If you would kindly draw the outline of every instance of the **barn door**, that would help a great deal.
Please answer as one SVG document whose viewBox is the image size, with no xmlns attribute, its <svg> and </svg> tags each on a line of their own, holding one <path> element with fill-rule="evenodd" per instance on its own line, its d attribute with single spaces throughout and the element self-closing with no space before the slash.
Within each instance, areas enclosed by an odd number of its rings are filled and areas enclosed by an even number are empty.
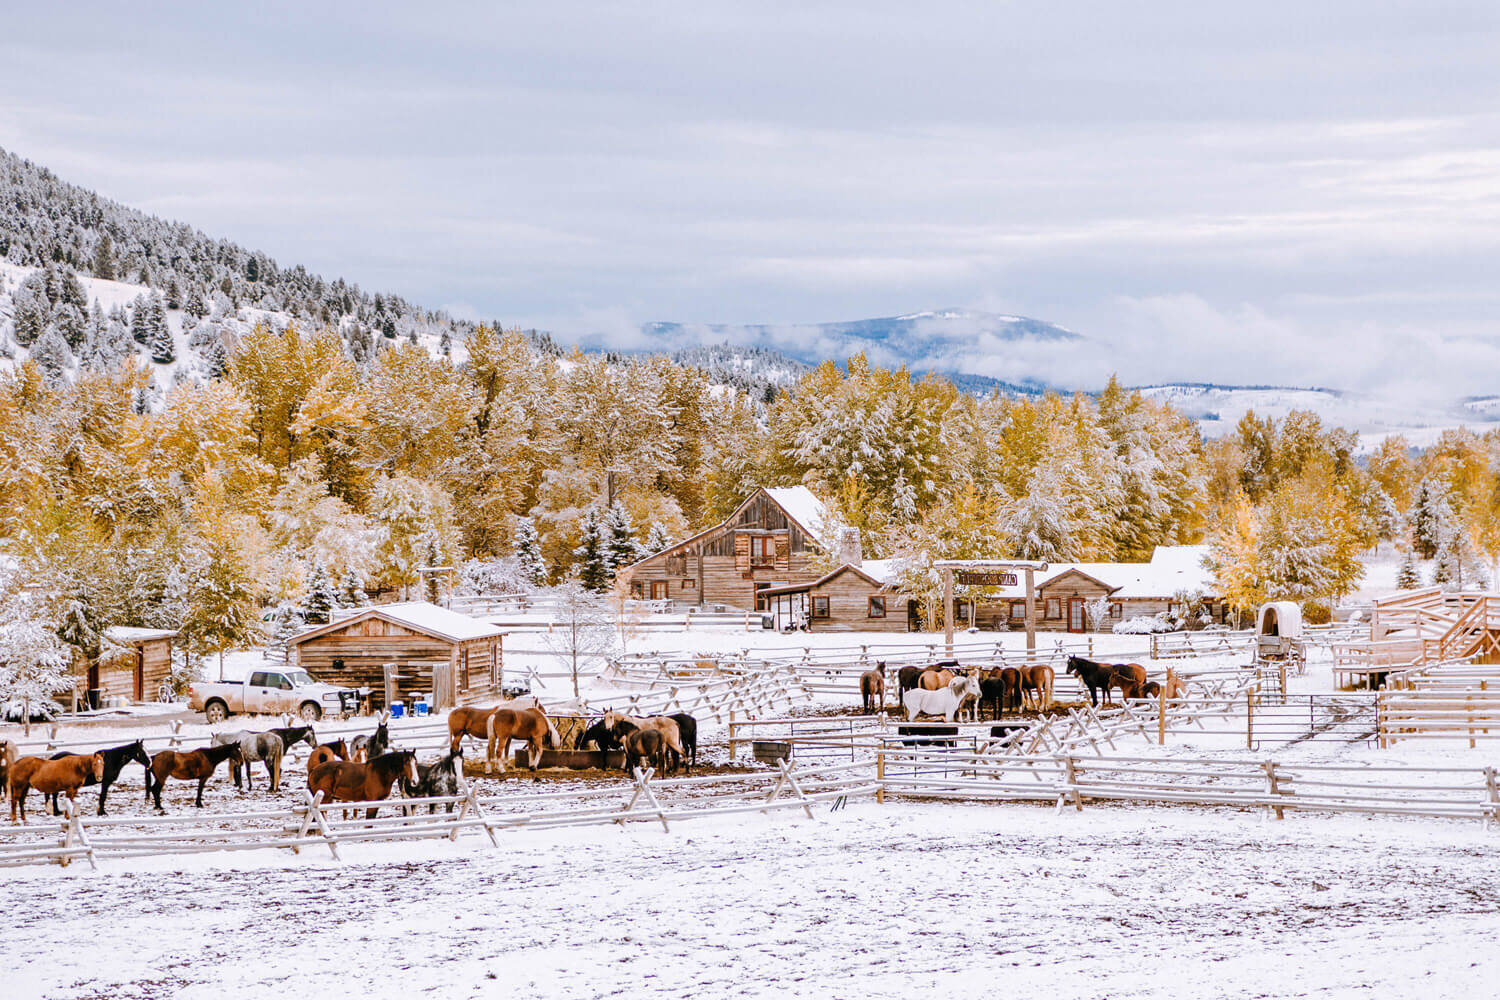
<svg viewBox="0 0 1500 1000">
<path fill-rule="evenodd" d="M 1068 632 L 1086 632 L 1085 602 L 1083 598 L 1074 597 L 1069 599 L 1069 609 Z"/>
</svg>

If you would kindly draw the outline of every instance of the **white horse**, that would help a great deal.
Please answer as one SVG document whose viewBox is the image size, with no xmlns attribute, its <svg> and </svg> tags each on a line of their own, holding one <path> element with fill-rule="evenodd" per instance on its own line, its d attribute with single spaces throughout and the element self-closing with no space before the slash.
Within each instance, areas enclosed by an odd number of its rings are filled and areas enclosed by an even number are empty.
<svg viewBox="0 0 1500 1000">
<path fill-rule="evenodd" d="M 971 719 L 977 719 L 977 706 L 981 694 L 978 679 L 970 676 L 961 675 L 954 678 L 947 687 L 934 690 L 913 689 L 906 692 L 905 708 L 907 721 L 911 721 L 920 715 L 939 715 L 949 722 L 953 722 L 967 701 L 974 699 L 970 712 Z"/>
</svg>

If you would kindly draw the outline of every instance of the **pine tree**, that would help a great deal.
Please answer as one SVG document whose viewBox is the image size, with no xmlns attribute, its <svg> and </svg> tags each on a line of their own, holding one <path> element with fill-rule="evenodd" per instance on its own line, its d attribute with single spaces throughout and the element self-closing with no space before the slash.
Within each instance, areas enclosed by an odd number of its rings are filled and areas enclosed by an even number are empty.
<svg viewBox="0 0 1500 1000">
<path fill-rule="evenodd" d="M 578 561 L 579 583 L 588 591 L 601 592 L 608 588 L 613 570 L 610 560 L 609 540 L 596 509 L 590 507 L 583 520 L 581 544 L 572 552 Z"/>
<path fill-rule="evenodd" d="M 339 600 L 342 607 L 353 608 L 368 606 L 370 602 L 362 581 L 354 570 L 350 569 L 344 575 L 339 593 Z"/>
<path fill-rule="evenodd" d="M 15 340 L 21 347 L 30 347 L 41 335 L 46 328 L 51 315 L 51 307 L 45 295 L 31 279 L 26 279 L 12 295 L 13 327 Z"/>
<path fill-rule="evenodd" d="M 331 612 L 341 606 L 340 594 L 327 573 L 320 564 L 314 564 L 308 579 L 308 591 L 302 605 L 305 619 L 312 624 L 324 624 L 329 621 Z"/>
<path fill-rule="evenodd" d="M 637 561 L 642 555 L 641 548 L 635 539 L 633 526 L 630 516 L 623 506 L 616 502 L 607 510 L 603 525 L 611 581 L 618 570 Z"/>
<path fill-rule="evenodd" d="M 114 280 L 116 273 L 116 266 L 114 258 L 112 241 L 108 233 L 103 233 L 96 251 L 93 269 L 93 274 L 99 278 L 107 280 Z"/>
<path fill-rule="evenodd" d="M 521 518 L 517 525 L 514 547 L 514 556 L 517 561 L 520 575 L 529 586 L 536 587 L 544 585 L 548 576 L 545 560 L 542 554 L 538 533 L 534 522 L 529 518 Z"/>
<path fill-rule="evenodd" d="M 153 360 L 158 363 L 171 363 L 175 358 L 175 343 L 167 322 L 165 306 L 161 297 L 157 295 L 152 297 L 147 307 L 149 315 L 149 329 L 147 345 Z"/>
<path fill-rule="evenodd" d="M 140 296 L 133 301 L 130 316 L 130 329 L 133 340 L 138 344 L 145 346 L 149 344 L 153 331 L 152 317 L 148 297 Z"/>
<path fill-rule="evenodd" d="M 663 526 L 658 522 L 652 522 L 648 536 L 642 547 L 642 557 L 654 555 L 668 548 L 672 543 L 672 539 Z"/>
<path fill-rule="evenodd" d="M 282 605 L 273 615 L 273 626 L 268 645 L 268 650 L 275 658 L 285 662 L 288 657 L 288 644 L 290 639 L 306 629 L 307 621 L 297 609 L 289 605 Z"/>
<path fill-rule="evenodd" d="M 1395 582 L 1397 587 L 1401 589 L 1414 589 L 1421 586 L 1421 579 L 1414 562 L 1412 551 L 1406 550 L 1397 572 Z"/>
<path fill-rule="evenodd" d="M 31 347 L 30 356 L 32 361 L 36 363 L 49 383 L 55 385 L 62 384 L 65 380 L 67 370 L 73 359 L 67 344 L 55 327 L 49 326 Z"/>
<path fill-rule="evenodd" d="M 1444 516 L 1451 516 L 1451 504 L 1442 485 L 1431 479 L 1424 479 L 1418 484 L 1411 514 L 1413 545 L 1418 555 L 1425 559 L 1431 559 L 1436 556 L 1438 547 L 1437 525 Z"/>
</svg>

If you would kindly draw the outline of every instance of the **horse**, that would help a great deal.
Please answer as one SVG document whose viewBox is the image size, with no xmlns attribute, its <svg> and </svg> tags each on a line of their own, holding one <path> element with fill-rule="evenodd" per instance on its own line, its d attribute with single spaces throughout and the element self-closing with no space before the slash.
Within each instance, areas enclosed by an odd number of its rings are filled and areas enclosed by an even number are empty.
<svg viewBox="0 0 1500 1000">
<path fill-rule="evenodd" d="M 659 774 L 665 769 L 667 744 L 662 730 L 641 728 L 626 717 L 618 716 L 610 726 L 611 735 L 624 746 L 625 756 L 624 769 L 627 774 L 632 773 L 641 762 L 649 761 Z"/>
<path fill-rule="evenodd" d="M 1168 668 L 1165 680 L 1164 691 L 1165 696 L 1170 702 L 1187 696 L 1187 684 L 1173 668 Z"/>
<path fill-rule="evenodd" d="M 591 744 L 600 751 L 620 750 L 622 747 L 612 734 L 602 717 L 593 722 L 584 730 L 580 734 L 575 741 L 575 750 L 587 750 Z"/>
<path fill-rule="evenodd" d="M 903 708 L 905 701 L 905 692 L 916 688 L 926 667 L 911 665 L 900 668 L 897 673 L 898 693 L 898 702 Z"/>
<path fill-rule="evenodd" d="M 146 796 L 148 800 L 154 799 L 156 809 L 161 812 L 165 811 L 161 803 L 161 794 L 167 778 L 198 781 L 195 808 L 202 808 L 202 796 L 207 780 L 213 775 L 218 765 L 226 760 L 243 764 L 243 756 L 238 741 L 183 751 L 165 750 L 153 755 L 146 779 Z"/>
<path fill-rule="evenodd" d="M 409 798 L 446 797 L 459 795 L 459 775 L 462 765 L 462 746 L 449 750 L 447 755 L 431 764 L 415 764 L 416 780 L 410 781 L 403 775 L 401 779 L 402 795 Z M 452 813 L 454 804 L 450 802 L 445 805 L 445 812 Z M 429 814 L 435 813 L 436 803 L 429 803 Z M 416 807 L 407 807 L 406 814 L 410 816 Z"/>
<path fill-rule="evenodd" d="M 872 714 L 884 708 L 885 666 L 884 661 L 878 661 L 875 669 L 861 673 L 859 680 L 862 703 L 862 709 L 865 714 Z"/>
<path fill-rule="evenodd" d="M 98 810 L 99 817 L 105 815 L 105 804 L 108 791 L 128 763 L 139 762 L 144 768 L 149 769 L 151 761 L 141 740 L 135 742 L 100 751 L 105 760 L 104 774 L 97 781 L 90 774 L 84 783 L 85 787 L 96 784 L 100 787 Z M 56 814 L 58 807 L 57 793 L 50 796 L 52 811 Z M 59 760 L 70 755 L 66 751 L 52 755 L 52 760 Z"/>
<path fill-rule="evenodd" d="M 1162 687 L 1158 682 L 1152 681 L 1148 681 L 1141 690 L 1140 697 L 1145 698 L 1159 698 L 1162 693 Z"/>
<path fill-rule="evenodd" d="M 354 761 L 367 761 L 388 752 L 390 744 L 388 728 L 389 712 L 383 712 L 378 719 L 375 732 L 370 735 L 357 735 L 350 742 L 350 758 Z"/>
<path fill-rule="evenodd" d="M 8 740 L 0 740 L 0 802 L 4 801 L 8 794 L 9 778 L 9 773 L 18 756 L 16 744 Z"/>
<path fill-rule="evenodd" d="M 388 797 L 398 778 L 405 777 L 414 783 L 418 780 L 414 750 L 400 750 L 379 755 L 367 762 L 339 761 L 322 764 L 309 775 L 308 786 L 313 793 L 322 792 L 324 802 L 343 802 L 380 801 Z M 366 809 L 366 819 L 373 819 L 379 810 L 377 806 Z"/>
<path fill-rule="evenodd" d="M 1034 664 L 1018 670 L 1018 678 L 1024 704 L 1026 695 L 1030 695 L 1035 709 L 1040 712 L 1051 708 L 1053 702 L 1054 670 L 1045 664 Z"/>
<path fill-rule="evenodd" d="M 682 741 L 680 727 L 673 717 L 656 716 L 645 718 L 628 716 L 611 709 L 605 716 L 605 723 L 613 728 L 616 722 L 623 719 L 640 729 L 655 729 L 660 731 L 667 749 L 680 764 L 687 759 Z"/>
<path fill-rule="evenodd" d="M 450 745 L 457 745 L 466 736 L 478 740 L 489 741 L 489 718 L 496 712 L 502 710 L 519 711 L 531 708 L 546 714 L 540 702 L 534 695 L 524 695 L 493 707 L 463 707 L 452 709 L 448 718 Z M 486 773 L 491 770 L 495 752 L 493 747 L 488 747 L 486 757 Z"/>
<path fill-rule="evenodd" d="M 512 739 L 524 739 L 527 744 L 529 769 L 534 772 L 538 768 L 544 747 L 555 749 L 560 746 L 559 734 L 543 710 L 539 707 L 519 710 L 500 708 L 490 713 L 487 722 L 487 742 L 486 773 L 490 772 L 497 748 L 501 775 L 506 772 L 509 745 Z M 461 741 L 454 741 L 455 747 Z"/>
<path fill-rule="evenodd" d="M 1004 668 L 997 667 L 985 672 L 981 672 L 978 678 L 981 691 L 981 707 L 987 702 L 994 706 L 993 717 L 998 719 L 1003 716 L 1006 705 L 1006 694 L 1008 690 L 1004 678 Z"/>
<path fill-rule="evenodd" d="M 307 771 L 309 775 L 313 769 L 321 764 L 336 760 L 348 760 L 349 752 L 345 742 L 342 738 L 333 742 L 317 746 L 310 755 L 307 764 Z"/>
<path fill-rule="evenodd" d="M 935 691 L 916 688 L 909 694 L 905 708 L 907 722 L 913 721 L 919 715 L 940 715 L 948 722 L 953 722 L 964 704 L 971 698 L 975 699 L 974 717 L 977 721 L 977 702 L 981 695 L 980 683 L 974 677 L 956 676 L 947 687 Z"/>
<path fill-rule="evenodd" d="M 957 675 L 952 669 L 933 667 L 923 671 L 919 678 L 918 685 L 920 689 L 932 691 L 947 687 Z"/>
<path fill-rule="evenodd" d="M 102 753 L 87 754 L 68 754 L 56 759 L 47 759 L 31 756 L 20 757 L 9 769 L 9 782 L 11 801 L 10 820 L 13 825 L 16 821 L 16 812 L 19 805 L 22 825 L 27 823 L 25 801 L 30 789 L 34 788 L 43 795 L 44 805 L 47 797 L 63 793 L 69 797 L 71 813 L 78 791 L 91 775 L 97 782 L 103 779 L 105 759 Z"/>
<path fill-rule="evenodd" d="M 677 723 L 680 738 L 685 751 L 686 757 L 690 758 L 690 763 L 686 765 L 689 770 L 693 766 L 697 766 L 696 753 L 698 745 L 697 734 L 697 722 L 694 717 L 686 713 L 675 713 L 666 717 Z"/>
<path fill-rule="evenodd" d="M 211 738 L 211 744 L 217 746 L 235 742 L 241 747 L 242 762 L 233 765 L 232 771 L 237 789 L 241 789 L 241 768 L 244 773 L 244 790 L 253 790 L 251 763 L 257 761 L 264 762 L 273 792 L 279 789 L 283 758 L 288 747 L 298 742 L 306 742 L 316 750 L 317 745 L 311 726 L 276 728 L 265 732 L 239 731 L 216 734 Z"/>
<path fill-rule="evenodd" d="M 1112 687 L 1121 687 L 1122 698 L 1136 698 L 1136 693 L 1146 682 L 1146 673 L 1143 667 L 1135 664 L 1104 664 L 1077 656 L 1070 656 L 1067 662 L 1066 673 L 1078 675 L 1089 690 L 1091 707 L 1099 705 L 1098 692 L 1102 689 L 1105 704 L 1112 704 L 1111 691 Z"/>
</svg>

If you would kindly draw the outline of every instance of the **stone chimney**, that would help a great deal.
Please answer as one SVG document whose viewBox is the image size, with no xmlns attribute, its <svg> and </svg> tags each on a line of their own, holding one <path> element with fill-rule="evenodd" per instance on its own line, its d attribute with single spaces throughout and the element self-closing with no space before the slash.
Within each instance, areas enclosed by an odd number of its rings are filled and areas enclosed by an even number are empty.
<svg viewBox="0 0 1500 1000">
<path fill-rule="evenodd" d="M 857 528 L 849 527 L 840 527 L 837 534 L 837 558 L 841 565 L 845 563 L 858 567 L 862 562 L 862 546 L 860 533 Z"/>
</svg>

